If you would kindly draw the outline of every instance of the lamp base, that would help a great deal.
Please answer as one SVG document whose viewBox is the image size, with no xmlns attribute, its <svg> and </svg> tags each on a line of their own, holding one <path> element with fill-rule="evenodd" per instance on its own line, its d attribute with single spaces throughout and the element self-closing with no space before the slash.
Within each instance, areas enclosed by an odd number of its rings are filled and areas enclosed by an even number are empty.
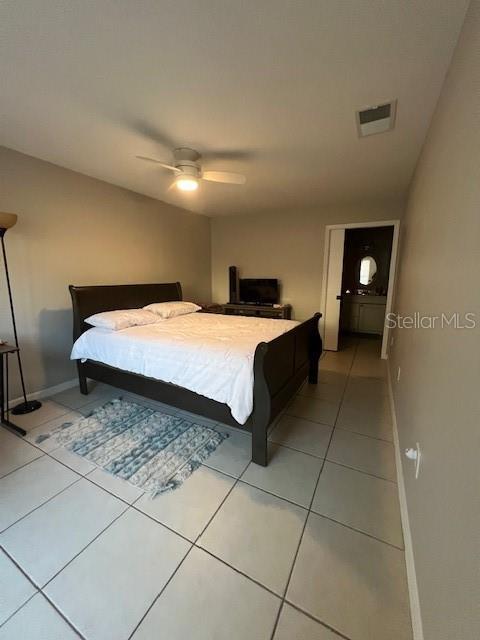
<svg viewBox="0 0 480 640">
<path fill-rule="evenodd" d="M 30 413 L 37 410 L 42 406 L 41 402 L 36 400 L 32 400 L 34 401 L 29 401 L 21 403 L 15 406 L 11 411 L 12 414 L 17 415 L 22 415 Z"/>
</svg>

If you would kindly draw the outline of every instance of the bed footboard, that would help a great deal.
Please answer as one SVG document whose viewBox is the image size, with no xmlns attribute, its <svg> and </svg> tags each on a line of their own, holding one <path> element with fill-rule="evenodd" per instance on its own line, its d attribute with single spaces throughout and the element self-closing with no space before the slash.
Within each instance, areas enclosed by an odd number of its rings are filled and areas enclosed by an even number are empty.
<svg viewBox="0 0 480 640">
<path fill-rule="evenodd" d="M 252 416 L 252 460 L 259 465 L 266 466 L 268 461 L 267 442 L 268 427 L 307 377 L 310 383 L 316 384 L 318 380 L 318 363 L 323 348 L 318 325 L 322 314 L 316 313 L 313 317 L 268 343 L 262 342 L 257 347 L 254 360 L 254 404 Z"/>
</svg>

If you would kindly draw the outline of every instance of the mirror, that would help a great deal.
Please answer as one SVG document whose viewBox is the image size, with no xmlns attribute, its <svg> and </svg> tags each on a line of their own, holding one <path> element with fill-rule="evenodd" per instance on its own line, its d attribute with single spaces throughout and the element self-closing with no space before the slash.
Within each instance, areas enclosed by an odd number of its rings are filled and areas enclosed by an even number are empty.
<svg viewBox="0 0 480 640">
<path fill-rule="evenodd" d="M 376 274 L 377 270 L 377 265 L 375 259 L 371 256 L 365 256 L 360 262 L 359 278 L 360 284 L 365 285 L 371 284 Z"/>
</svg>

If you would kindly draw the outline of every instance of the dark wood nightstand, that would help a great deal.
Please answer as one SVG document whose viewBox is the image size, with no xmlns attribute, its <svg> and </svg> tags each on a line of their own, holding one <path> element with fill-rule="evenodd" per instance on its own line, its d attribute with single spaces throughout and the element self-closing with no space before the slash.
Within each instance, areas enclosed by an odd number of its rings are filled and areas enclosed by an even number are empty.
<svg viewBox="0 0 480 640">
<path fill-rule="evenodd" d="M 8 404 L 9 400 L 8 395 L 8 356 L 13 353 L 17 353 L 20 350 L 15 346 L 7 344 L 2 344 L 0 347 L 0 415 L 1 425 L 9 428 L 22 436 L 26 436 L 26 431 L 17 426 L 8 420 Z"/>
<path fill-rule="evenodd" d="M 248 316 L 278 319 L 291 319 L 292 308 L 290 304 L 278 305 L 271 306 L 263 305 L 237 304 L 228 303 L 223 306 L 224 312 L 227 315 L 235 315 Z"/>
<path fill-rule="evenodd" d="M 198 305 L 202 307 L 200 311 L 199 312 L 205 313 L 209 313 L 220 314 L 224 313 L 224 306 L 216 303 L 203 304 L 197 303 Z"/>
</svg>

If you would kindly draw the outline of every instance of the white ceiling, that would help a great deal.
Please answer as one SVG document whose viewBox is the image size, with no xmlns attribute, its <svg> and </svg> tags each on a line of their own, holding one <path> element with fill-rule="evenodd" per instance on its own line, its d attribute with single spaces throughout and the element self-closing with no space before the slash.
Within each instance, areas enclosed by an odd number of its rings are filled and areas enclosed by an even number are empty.
<svg viewBox="0 0 480 640">
<path fill-rule="evenodd" d="M 107 181 L 209 215 L 216 215 L 404 196 L 459 33 L 468 0 L 144 0 L 3 0 L 0 5 L 0 144 Z M 134 155 L 150 155 L 170 161 L 170 146 L 190 146 L 202 152 L 224 152 L 224 159 L 205 160 L 204 168 L 245 172 L 248 181 L 245 187 L 203 183 L 195 194 L 180 194 L 170 188 L 171 173 L 135 159 Z M 399 99 L 395 131 L 362 139 L 357 138 L 354 110 L 394 98 Z"/>
</svg>

